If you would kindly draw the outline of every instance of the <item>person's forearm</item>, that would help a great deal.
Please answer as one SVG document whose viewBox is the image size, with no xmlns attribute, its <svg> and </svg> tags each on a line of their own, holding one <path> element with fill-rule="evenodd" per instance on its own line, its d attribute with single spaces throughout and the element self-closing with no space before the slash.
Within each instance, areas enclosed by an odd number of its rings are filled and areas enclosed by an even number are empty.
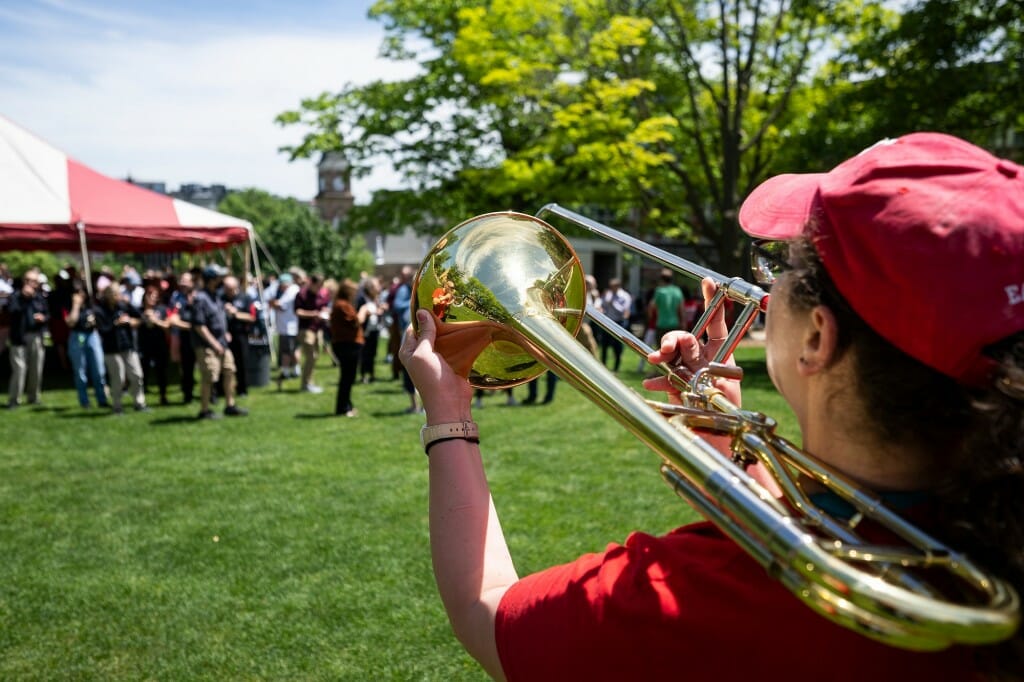
<svg viewBox="0 0 1024 682">
<path fill-rule="evenodd" d="M 219 347 L 220 345 L 216 338 L 213 336 L 211 331 L 205 326 L 200 326 L 198 329 L 200 335 L 204 341 L 207 347 L 212 348 Z"/>
<path fill-rule="evenodd" d="M 65 322 L 69 328 L 73 328 L 78 322 L 80 315 L 81 306 L 77 302 L 73 302 L 71 309 L 65 319 Z"/>
<path fill-rule="evenodd" d="M 454 631 L 469 653 L 475 657 L 491 675 L 500 678 L 501 672 L 493 631 L 496 610 L 502 595 L 518 578 L 494 507 L 477 445 L 464 440 L 453 440 L 434 444 L 430 456 L 430 534 L 433 566 L 438 589 Z"/>
<path fill-rule="evenodd" d="M 457 438 L 433 442 L 429 450 L 429 516 L 432 560 L 438 589 L 454 632 L 469 653 L 496 679 L 504 679 L 495 638 L 495 618 L 501 598 L 518 579 L 491 499 L 478 444 Z M 465 360 L 476 355 L 490 340 L 489 332 L 473 327 L 439 326 L 437 318 L 424 309 L 417 312 L 418 332 L 407 328 L 398 354 L 420 393 L 428 426 L 471 421 L 472 388 L 466 379 L 470 369 Z M 454 336 L 458 331 L 469 332 L 468 336 Z"/>
</svg>

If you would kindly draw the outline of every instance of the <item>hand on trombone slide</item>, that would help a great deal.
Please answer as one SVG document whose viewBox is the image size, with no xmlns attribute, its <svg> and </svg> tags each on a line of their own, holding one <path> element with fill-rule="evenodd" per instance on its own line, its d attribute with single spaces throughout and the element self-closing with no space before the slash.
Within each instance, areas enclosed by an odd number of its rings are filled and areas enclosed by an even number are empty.
<svg viewBox="0 0 1024 682">
<path fill-rule="evenodd" d="M 710 319 L 706 331 L 707 339 L 703 341 L 689 331 L 680 330 L 668 333 L 660 341 L 660 346 L 647 356 L 649 362 L 669 368 L 680 378 L 687 381 L 695 374 L 709 365 L 728 334 L 723 308 L 719 306 Z M 644 388 L 651 391 L 666 391 L 670 403 L 681 404 L 680 391 L 668 376 L 664 375 L 644 380 Z M 737 406 L 741 404 L 740 382 L 718 378 L 714 382 L 715 387 L 722 391 L 727 399 Z M 706 310 L 710 307 L 711 301 L 717 290 L 717 284 L 710 278 L 706 278 L 700 282 Z M 725 362 L 734 367 L 735 363 L 731 355 Z"/>
</svg>

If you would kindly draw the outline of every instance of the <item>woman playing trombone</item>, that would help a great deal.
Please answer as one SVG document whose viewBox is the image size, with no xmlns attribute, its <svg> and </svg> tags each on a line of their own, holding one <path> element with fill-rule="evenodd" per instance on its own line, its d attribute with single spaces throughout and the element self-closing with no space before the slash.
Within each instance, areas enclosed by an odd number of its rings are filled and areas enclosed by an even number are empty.
<svg viewBox="0 0 1024 682">
<path fill-rule="evenodd" d="M 1024 589 L 1024 451 L 1024 168 L 950 136 L 924 132 L 881 143 L 824 174 L 778 176 L 757 187 L 741 208 L 740 221 L 747 234 L 776 244 L 759 243 L 759 280 L 776 279 L 767 316 L 766 359 L 771 378 L 796 415 L 806 449 L 1017 588 Z M 887 646 L 823 619 L 805 606 L 718 529 L 707 523 L 691 524 L 659 538 L 635 532 L 624 543 L 520 579 L 515 570 L 490 495 L 476 432 L 469 427 L 435 435 L 429 445 L 431 546 L 437 585 L 457 637 L 492 676 L 501 679 L 749 679 L 767 673 L 797 679 L 1013 679 L 1024 671 L 1024 645 L 1020 634 L 1000 645 L 919 653 Z M 471 386 L 435 348 L 439 326 L 427 310 L 418 310 L 419 334 L 407 333 L 400 355 L 422 395 L 428 426 L 471 421 Z M 685 331 L 666 334 L 648 360 L 680 364 L 693 371 L 707 364 L 726 328 L 720 317 L 711 321 L 707 344 Z M 816 502 L 842 519 L 842 501 L 822 492 Z M 739 385 L 721 380 L 722 388 L 739 404 Z M 652 379 L 645 387 L 672 392 L 666 379 Z M 713 293 L 714 283 L 704 281 L 705 299 Z"/>
</svg>

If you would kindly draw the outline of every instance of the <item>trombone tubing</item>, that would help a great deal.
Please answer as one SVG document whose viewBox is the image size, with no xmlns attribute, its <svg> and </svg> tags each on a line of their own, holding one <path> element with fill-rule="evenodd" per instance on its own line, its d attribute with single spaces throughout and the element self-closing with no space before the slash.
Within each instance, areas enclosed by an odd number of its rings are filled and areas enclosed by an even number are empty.
<svg viewBox="0 0 1024 682">
<path fill-rule="evenodd" d="M 864 635 L 899 647 L 924 651 L 944 648 L 953 643 L 982 643 L 1004 638 L 1016 627 L 1016 596 L 996 586 L 990 608 L 965 606 L 917 593 L 860 570 L 831 553 L 753 478 L 691 429 L 669 422 L 632 389 L 623 384 L 551 316 L 523 316 L 511 325 L 535 356 L 664 459 L 663 473 L 683 496 L 803 602 L 831 620 Z"/>
<path fill-rule="evenodd" d="M 710 279 L 717 285 L 717 289 L 699 320 L 695 324 L 692 333 L 699 338 L 706 330 L 712 317 L 724 304 L 726 297 L 743 306 L 728 334 L 716 351 L 713 362 L 721 363 L 732 354 L 755 319 L 758 313 L 766 311 L 770 295 L 761 288 L 738 277 L 730 278 L 675 255 L 553 203 L 549 203 L 539 210 L 536 217 L 549 213 L 560 217 L 589 231 L 598 236 L 621 245 L 671 269 L 688 275 L 699 280 Z M 588 314 L 592 314 L 588 306 Z"/>
<path fill-rule="evenodd" d="M 773 452 L 774 469 L 782 468 L 775 455 L 782 454 L 790 464 L 819 481 L 824 477 L 839 487 L 840 495 L 925 553 L 927 566 L 935 562 L 985 592 L 989 603 L 976 606 L 946 601 L 896 567 L 902 563 L 898 554 L 891 556 L 896 584 L 857 569 L 819 543 L 784 509 L 742 470 L 688 428 L 675 423 L 676 446 L 665 448 L 664 433 L 643 416 L 649 412 L 610 387 L 607 370 L 586 354 L 573 353 L 576 362 L 564 365 L 565 349 L 544 345 L 555 337 L 536 338 L 528 326 L 520 329 L 547 352 L 546 364 L 619 421 L 663 458 L 662 473 L 671 486 L 815 611 L 848 628 L 891 645 L 922 651 L 944 648 L 953 643 L 974 644 L 994 642 L 1013 634 L 1019 618 L 1017 595 L 1003 582 L 986 575 L 967 558 L 951 551 L 884 507 L 871 495 L 864 493 L 778 437 L 769 437 L 770 443 L 741 428 L 733 438 L 758 452 Z M 702 335 L 711 317 L 727 297 L 745 305 L 713 361 L 722 362 L 732 351 L 759 311 L 767 308 L 768 293 L 738 278 L 730 279 L 551 203 L 537 214 L 552 213 L 680 272 L 717 283 L 718 290 L 692 333 Z M 677 387 L 702 394 L 713 411 L 743 419 L 742 412 L 716 391 L 700 390 L 700 377 L 662 363 L 660 367 Z M 586 315 L 618 340 L 645 355 L 652 349 L 592 306 L 587 306 Z M 809 522 L 827 531 L 850 552 L 879 550 L 862 544 L 838 525 L 818 514 L 810 514 Z M 615 409 L 607 400 L 612 393 L 622 400 Z M 808 504 L 795 505 L 806 515 Z M 804 497 L 799 493 L 790 499 L 795 503 Z"/>
<path fill-rule="evenodd" d="M 652 246 L 634 237 L 609 227 L 554 203 L 549 203 L 540 209 L 535 216 L 539 218 L 548 213 L 558 216 L 599 236 L 619 244 L 669 268 L 689 275 L 699 280 L 709 278 L 717 284 L 720 289 L 724 289 L 730 298 L 740 303 L 755 303 L 761 312 L 766 310 L 769 294 L 756 285 L 739 278 L 730 278 L 677 256 L 657 247 Z"/>
</svg>

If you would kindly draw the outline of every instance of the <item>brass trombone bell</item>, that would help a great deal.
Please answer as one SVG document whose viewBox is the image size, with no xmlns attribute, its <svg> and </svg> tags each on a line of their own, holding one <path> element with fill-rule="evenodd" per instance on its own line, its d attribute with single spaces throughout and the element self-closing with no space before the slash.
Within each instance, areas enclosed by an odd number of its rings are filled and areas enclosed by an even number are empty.
<svg viewBox="0 0 1024 682">
<path fill-rule="evenodd" d="M 475 217 L 452 228 L 429 251 L 415 276 L 413 310 L 424 308 L 432 311 L 442 324 L 484 326 L 492 332 L 491 340 L 474 361 L 469 376 L 470 383 L 476 388 L 495 389 L 512 387 L 527 382 L 548 369 L 537 359 L 538 351 L 527 339 L 512 331 L 514 321 L 529 317 L 552 316 L 572 336 L 576 335 L 582 323 L 586 305 L 584 275 L 579 259 L 564 237 L 538 218 L 513 212 L 496 212 Z"/>
</svg>

